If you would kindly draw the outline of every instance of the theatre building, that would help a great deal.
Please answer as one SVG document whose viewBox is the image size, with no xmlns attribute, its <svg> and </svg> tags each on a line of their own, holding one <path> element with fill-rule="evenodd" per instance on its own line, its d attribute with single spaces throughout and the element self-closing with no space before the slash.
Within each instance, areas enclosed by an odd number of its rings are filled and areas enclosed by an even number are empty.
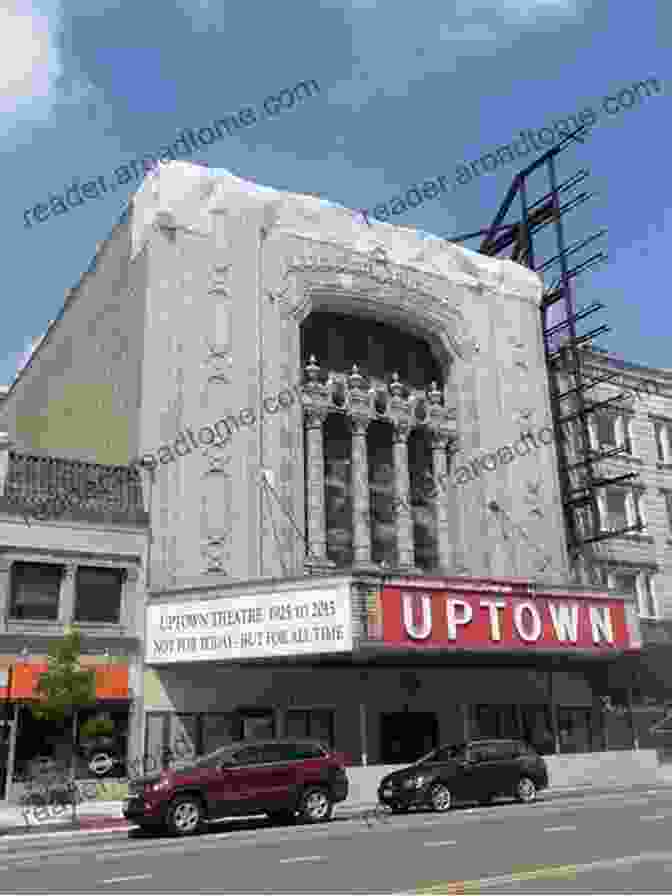
<svg viewBox="0 0 672 896">
<path fill-rule="evenodd" d="M 5 401 L 4 423 L 20 450 L 52 449 L 63 429 L 57 396 L 69 394 L 69 457 L 138 468 L 151 528 L 147 558 L 143 745 L 147 753 L 182 742 L 199 752 L 245 736 L 274 733 L 318 737 L 347 752 L 354 763 L 405 762 L 440 742 L 470 735 L 521 734 L 547 751 L 582 753 L 606 747 L 599 698 L 627 682 L 627 666 L 639 650 L 632 597 L 572 586 L 565 543 L 539 308 L 542 286 L 539 276 L 511 261 L 488 258 L 424 233 L 373 221 L 316 198 L 274 191 L 217 170 L 175 161 L 147 178 L 37 351 L 54 400 L 47 403 L 38 367 Z M 627 712 L 606 746 L 632 746 Z M 97 426 L 86 425 L 95 405 Z"/>
<path fill-rule="evenodd" d="M 523 580 L 415 577 L 395 578 L 371 575 L 364 577 L 338 576 L 200 590 L 197 596 L 165 594 L 148 609 L 147 662 L 153 670 L 151 692 L 146 691 L 148 752 L 154 756 L 166 745 L 201 753 L 246 736 L 311 736 L 344 751 L 353 764 L 390 764 L 412 761 L 435 746 L 472 737 L 523 737 L 543 753 L 581 753 L 633 746 L 632 715 L 628 712 L 606 724 L 602 696 L 627 687 L 627 670 L 640 648 L 633 602 L 596 592 L 547 588 Z"/>
</svg>

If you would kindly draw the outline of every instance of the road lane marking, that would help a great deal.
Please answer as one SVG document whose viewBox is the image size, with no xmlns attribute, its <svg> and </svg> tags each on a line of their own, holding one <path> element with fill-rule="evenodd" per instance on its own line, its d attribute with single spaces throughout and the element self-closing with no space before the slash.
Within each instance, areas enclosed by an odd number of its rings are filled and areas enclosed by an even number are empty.
<svg viewBox="0 0 672 896">
<path fill-rule="evenodd" d="M 126 876 L 107 879 L 101 880 L 96 883 L 108 884 L 113 883 L 132 881 L 135 880 L 148 879 L 153 877 L 152 873 L 146 874 Z"/>
<path fill-rule="evenodd" d="M 577 826 L 569 825 L 563 825 L 565 826 L 547 827 L 542 830 L 548 832 L 574 831 L 575 831 Z"/>
<path fill-rule="evenodd" d="M 522 881 L 546 878 L 559 878 L 572 879 L 576 874 L 601 869 L 635 865 L 645 862 L 652 862 L 669 860 L 672 856 L 671 852 L 651 852 L 637 855 L 607 859 L 598 859 L 587 863 L 561 866 L 544 866 L 527 871 L 523 871 L 507 875 L 503 875 L 465 881 L 452 881 L 438 882 L 417 888 L 414 893 L 421 894 L 436 894 L 478 892 L 481 887 L 499 887 Z"/>
<path fill-rule="evenodd" d="M 457 844 L 457 841 L 453 840 L 444 840 L 442 841 L 426 841 L 423 845 L 428 847 L 439 846 L 453 846 Z"/>
<path fill-rule="evenodd" d="M 323 856 L 295 856 L 297 857 L 292 857 L 281 859 L 279 863 L 285 864 L 301 862 L 318 861 L 323 860 Z"/>
<path fill-rule="evenodd" d="M 640 821 L 653 821 L 662 820 L 669 817 L 669 813 L 657 813 L 657 814 L 646 816 L 640 816 Z"/>
</svg>

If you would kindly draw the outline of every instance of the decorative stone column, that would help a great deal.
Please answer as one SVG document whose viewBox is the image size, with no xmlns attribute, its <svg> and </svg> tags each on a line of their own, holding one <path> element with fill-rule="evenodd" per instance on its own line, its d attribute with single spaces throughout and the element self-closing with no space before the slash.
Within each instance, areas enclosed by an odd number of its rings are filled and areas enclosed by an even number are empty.
<svg viewBox="0 0 672 896">
<path fill-rule="evenodd" d="M 414 564 L 413 524 L 410 503 L 410 480 L 408 462 L 408 438 L 410 431 L 410 423 L 406 421 L 399 421 L 394 424 L 393 433 L 393 456 L 395 483 L 396 513 L 395 513 L 398 566 L 403 569 L 412 569 Z"/>
<path fill-rule="evenodd" d="M 366 436 L 370 418 L 356 415 L 350 418 L 352 430 L 352 445 L 351 449 L 352 469 L 353 515 L 353 565 L 357 567 L 371 567 L 371 559 L 370 512 L 367 445 Z"/>
<path fill-rule="evenodd" d="M 11 562 L 8 558 L 0 556 L 0 632 L 6 631 L 7 627 L 7 620 L 10 611 L 11 591 Z"/>
<path fill-rule="evenodd" d="M 9 472 L 10 452 L 15 444 L 10 439 L 6 431 L 0 431 L 0 495 L 4 495 L 6 490 L 6 482 Z"/>
<path fill-rule="evenodd" d="M 450 487 L 448 483 L 448 460 L 446 451 L 450 438 L 445 432 L 432 432 L 432 455 L 433 477 L 436 488 L 435 511 L 437 549 L 439 564 L 442 570 L 448 571 L 453 569 L 454 565 L 453 548 L 450 530 L 450 518 L 449 503 L 451 496 Z"/>
<path fill-rule="evenodd" d="M 125 572 L 125 579 L 123 587 L 119 621 L 127 634 L 142 639 L 144 635 L 144 606 L 143 595 L 138 586 L 140 571 L 136 565 L 128 567 Z"/>
<path fill-rule="evenodd" d="M 325 409 L 307 408 L 304 414 L 307 452 L 307 506 L 308 550 L 307 565 L 311 567 L 325 567 L 330 565 L 327 559 L 326 544 L 325 468 L 324 457 L 324 440 L 323 427 L 328 413 Z"/>
<path fill-rule="evenodd" d="M 65 567 L 60 590 L 58 620 L 61 625 L 69 625 L 74 621 L 75 607 L 75 582 L 76 564 L 72 563 L 68 563 Z"/>
</svg>

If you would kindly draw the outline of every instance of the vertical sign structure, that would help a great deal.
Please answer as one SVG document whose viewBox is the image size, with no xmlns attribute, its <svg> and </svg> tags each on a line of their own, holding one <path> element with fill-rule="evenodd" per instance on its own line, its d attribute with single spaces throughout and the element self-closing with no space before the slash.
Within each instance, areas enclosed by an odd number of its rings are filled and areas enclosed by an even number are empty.
<svg viewBox="0 0 672 896">
<path fill-rule="evenodd" d="M 573 650 L 606 653 L 641 648 L 641 639 L 631 624 L 631 612 L 625 601 L 596 593 L 584 594 L 533 591 L 524 585 L 498 586 L 477 582 L 428 588 L 419 581 L 416 586 L 408 583 L 384 587 L 377 604 L 368 609 L 368 635 L 370 639 L 405 648 L 524 651 Z"/>
</svg>

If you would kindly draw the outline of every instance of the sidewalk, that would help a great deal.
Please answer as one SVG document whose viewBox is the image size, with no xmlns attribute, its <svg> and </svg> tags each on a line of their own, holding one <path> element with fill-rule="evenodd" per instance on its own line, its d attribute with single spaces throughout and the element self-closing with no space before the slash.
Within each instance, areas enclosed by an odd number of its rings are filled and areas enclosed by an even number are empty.
<svg viewBox="0 0 672 896">
<path fill-rule="evenodd" d="M 57 831 L 65 831 L 86 833 L 130 830 L 133 826 L 123 818 L 121 801 L 106 802 L 100 801 L 87 801 L 78 805 L 76 820 L 73 826 L 71 806 L 67 806 L 59 816 L 40 821 L 31 813 L 27 819 L 21 807 L 0 802 L 0 835 L 30 835 L 37 836 Z M 646 790 L 643 786 L 635 787 L 628 785 L 605 787 L 578 787 L 550 788 L 542 793 L 540 801 L 550 801 L 569 796 L 582 796 Z M 355 819 L 359 817 L 373 817 L 376 813 L 376 804 L 371 802 L 349 802 L 335 806 L 334 819 Z M 672 766 L 668 766 L 651 788 L 661 788 L 672 787 Z M 385 814 L 385 810 L 379 810 L 380 814 Z"/>
</svg>

